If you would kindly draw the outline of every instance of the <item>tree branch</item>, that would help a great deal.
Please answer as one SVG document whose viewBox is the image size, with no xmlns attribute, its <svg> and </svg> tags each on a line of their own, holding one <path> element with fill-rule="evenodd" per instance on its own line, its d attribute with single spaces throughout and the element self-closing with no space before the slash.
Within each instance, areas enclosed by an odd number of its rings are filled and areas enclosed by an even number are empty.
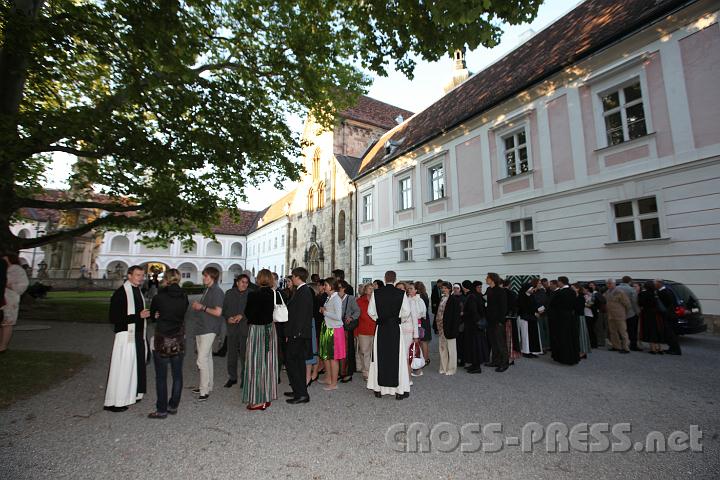
<svg viewBox="0 0 720 480">
<path fill-rule="evenodd" d="M 104 152 L 86 151 L 77 149 L 70 147 L 59 145 L 48 145 L 38 148 L 32 152 L 34 154 L 48 152 L 62 152 L 74 155 L 79 157 L 96 158 L 102 158 L 108 154 Z"/>
<path fill-rule="evenodd" d="M 110 224 L 120 224 L 124 226 L 139 224 L 141 219 L 134 217 L 126 217 L 118 215 L 109 215 L 104 217 L 100 217 L 89 223 L 72 229 L 58 231 L 41 237 L 22 239 L 20 241 L 20 249 L 29 249 L 34 248 L 51 243 L 80 236 L 100 226 Z"/>
<path fill-rule="evenodd" d="M 94 201 L 53 201 L 30 198 L 18 198 L 18 207 L 40 208 L 56 210 L 66 210 L 86 208 L 90 208 L 99 209 L 111 212 L 130 212 L 142 210 L 146 207 L 142 204 L 136 204 L 130 205 L 114 203 L 106 203 Z"/>
<path fill-rule="evenodd" d="M 204 72 L 209 71 L 228 69 L 242 68 L 245 66 L 239 63 L 230 61 L 224 62 L 212 63 L 201 65 L 190 70 L 195 73 L 200 74 Z"/>
</svg>

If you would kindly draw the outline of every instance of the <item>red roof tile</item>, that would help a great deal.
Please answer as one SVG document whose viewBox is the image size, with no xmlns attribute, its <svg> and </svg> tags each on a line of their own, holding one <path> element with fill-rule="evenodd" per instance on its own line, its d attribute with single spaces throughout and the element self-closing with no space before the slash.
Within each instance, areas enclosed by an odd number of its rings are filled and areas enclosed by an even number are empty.
<svg viewBox="0 0 720 480">
<path fill-rule="evenodd" d="M 396 119 L 399 115 L 406 119 L 414 114 L 409 111 L 383 102 L 364 95 L 362 95 L 355 106 L 342 111 L 338 114 L 342 118 L 349 119 L 368 124 L 384 128 L 389 130 L 398 124 Z"/>
<path fill-rule="evenodd" d="M 435 137 L 480 114 L 567 67 L 659 19 L 685 4 L 685 0 L 587 0 L 494 64 L 474 75 L 432 105 L 386 135 L 365 156 L 359 171 L 360 176 L 387 162 L 419 147 Z M 388 156 L 383 145 L 390 139 L 396 147 Z"/>
</svg>

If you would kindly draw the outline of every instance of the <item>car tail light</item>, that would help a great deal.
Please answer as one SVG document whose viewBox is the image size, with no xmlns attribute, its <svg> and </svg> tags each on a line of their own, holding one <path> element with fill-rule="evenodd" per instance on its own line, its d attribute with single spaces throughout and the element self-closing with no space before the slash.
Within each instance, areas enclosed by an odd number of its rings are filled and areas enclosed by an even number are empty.
<svg viewBox="0 0 720 480">
<path fill-rule="evenodd" d="M 676 306 L 675 309 L 675 313 L 677 317 L 683 317 L 686 315 L 687 311 L 684 306 Z"/>
</svg>

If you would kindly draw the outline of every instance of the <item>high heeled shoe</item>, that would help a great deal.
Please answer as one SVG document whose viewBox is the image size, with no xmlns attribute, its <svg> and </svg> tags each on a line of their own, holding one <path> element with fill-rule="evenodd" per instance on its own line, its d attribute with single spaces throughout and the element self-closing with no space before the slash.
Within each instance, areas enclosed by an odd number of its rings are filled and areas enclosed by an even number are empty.
<svg viewBox="0 0 720 480">
<path fill-rule="evenodd" d="M 351 382 L 353 377 L 351 376 L 347 376 L 349 377 L 344 377 L 339 381 L 342 383 L 347 383 Z"/>
</svg>

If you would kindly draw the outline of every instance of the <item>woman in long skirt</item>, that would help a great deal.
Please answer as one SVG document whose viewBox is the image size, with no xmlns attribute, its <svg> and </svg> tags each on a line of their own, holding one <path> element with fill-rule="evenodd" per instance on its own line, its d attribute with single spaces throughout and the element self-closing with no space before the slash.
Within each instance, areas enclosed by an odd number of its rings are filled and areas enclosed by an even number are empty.
<svg viewBox="0 0 720 480">
<path fill-rule="evenodd" d="M 247 410 L 266 410 L 277 397 L 278 369 L 278 350 L 277 335 L 273 319 L 273 314 L 276 303 L 280 303 L 279 294 L 272 289 L 274 279 L 271 272 L 263 268 L 257 275 L 258 290 L 249 292 L 245 312 L 249 326 L 245 364 L 243 375 L 242 401 L 247 404 Z"/>
<path fill-rule="evenodd" d="M 660 344 L 664 342 L 664 321 L 662 315 L 658 307 L 659 301 L 656 295 L 656 289 L 653 281 L 649 280 L 643 285 L 643 289 L 638 295 L 638 303 L 641 309 L 640 316 L 640 338 L 642 341 L 650 344 L 649 354 L 663 354 Z"/>
<path fill-rule="evenodd" d="M 343 327 L 342 310 L 342 303 L 337 291 L 337 281 L 331 277 L 325 280 L 324 287 L 328 297 L 324 306 L 320 309 L 324 316 L 324 322 L 321 330 L 319 346 L 319 355 L 320 359 L 324 360 L 326 375 L 325 380 L 320 382 L 325 384 L 324 390 L 336 390 L 339 371 L 339 361 L 344 359 L 346 355 L 346 351 L 345 332 Z"/>
<path fill-rule="evenodd" d="M 585 294 L 586 292 L 584 287 L 580 283 L 575 283 L 572 287 L 575 291 L 577 295 L 575 307 L 575 312 L 578 319 L 579 327 L 579 350 L 581 359 L 587 359 L 587 354 L 591 352 L 591 343 L 587 324 L 585 316 L 586 300 Z"/>
</svg>

